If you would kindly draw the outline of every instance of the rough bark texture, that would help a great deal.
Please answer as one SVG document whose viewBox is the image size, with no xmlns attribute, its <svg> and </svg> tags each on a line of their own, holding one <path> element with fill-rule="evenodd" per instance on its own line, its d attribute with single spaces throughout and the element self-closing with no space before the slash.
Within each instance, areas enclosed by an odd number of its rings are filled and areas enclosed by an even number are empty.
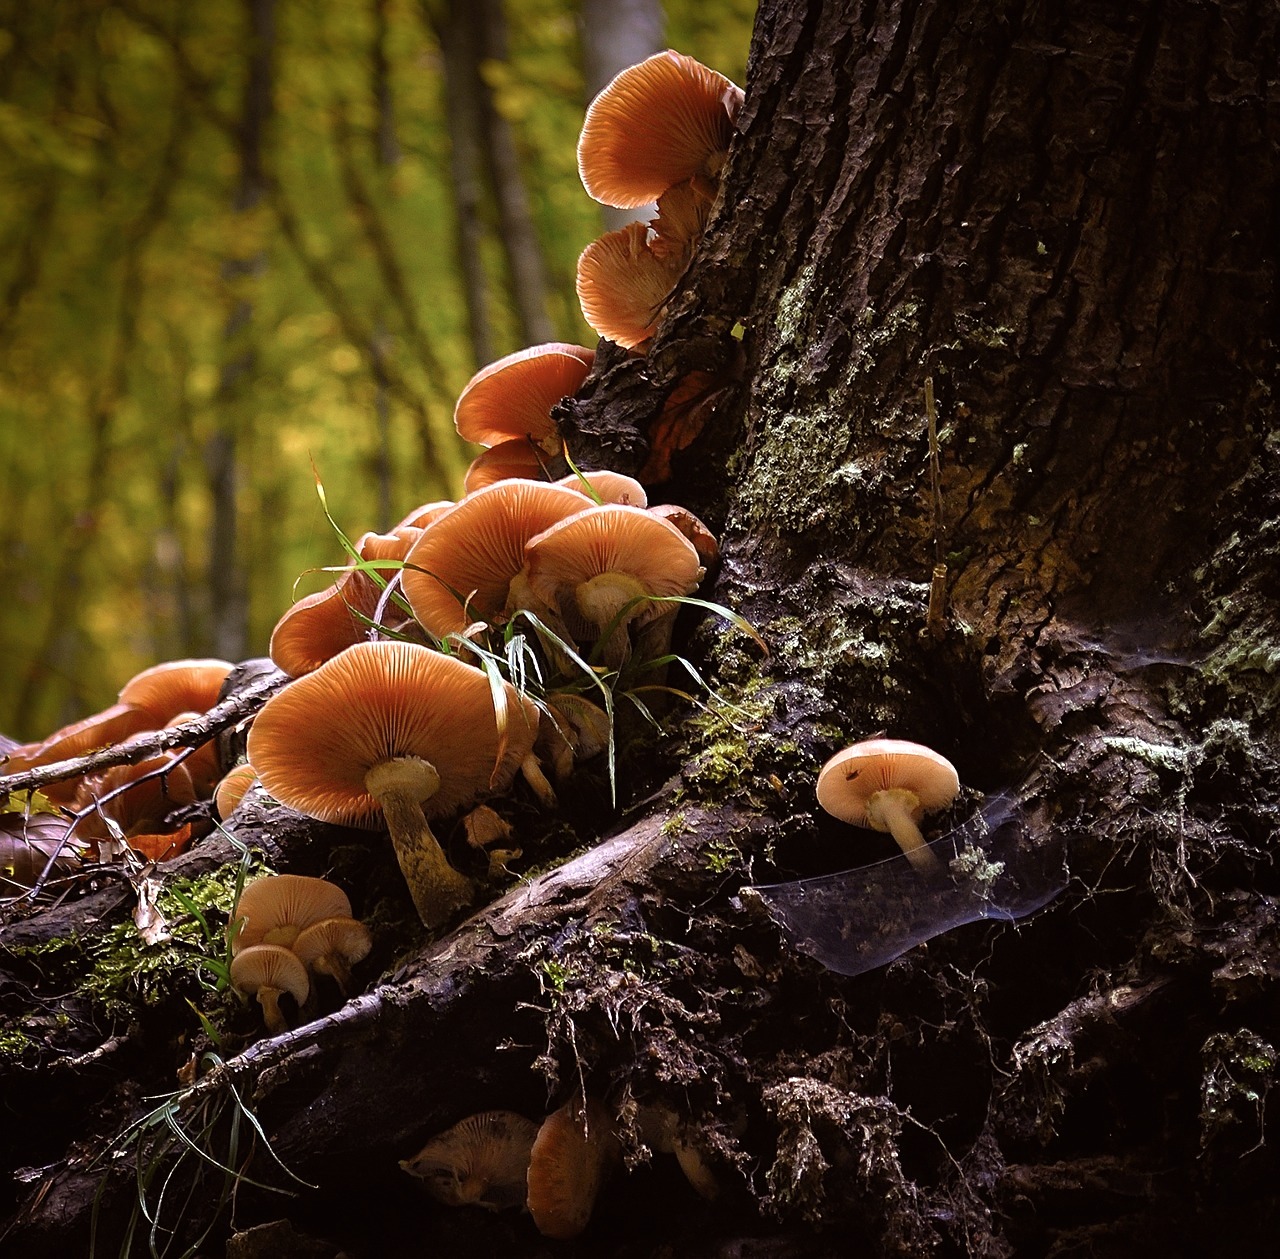
<svg viewBox="0 0 1280 1259">
<path fill-rule="evenodd" d="M 713 597 L 744 612 L 771 643 L 770 657 L 706 622 L 680 647 L 743 712 L 737 727 L 686 717 L 622 764 L 631 804 L 602 843 L 508 893 L 449 936 L 402 954 L 399 969 L 328 1017 L 249 1048 L 195 1086 L 182 1113 L 202 1117 L 233 1081 L 287 1166 L 323 1189 L 288 1202 L 240 1189 L 241 1225 L 280 1217 L 355 1254 L 548 1251 L 524 1218 L 439 1209 L 417 1196 L 395 1163 L 465 1113 L 502 1106 L 536 1116 L 586 1087 L 625 1119 L 633 1101 L 661 1100 L 696 1124 L 724 1189 L 703 1204 L 660 1157 L 609 1187 L 578 1253 L 626 1255 L 1031 1254 L 1263 1253 L 1277 1223 L 1276 1167 L 1265 1111 L 1277 1064 L 1280 931 L 1273 857 L 1280 798 L 1276 740 L 1277 430 L 1273 399 L 1277 12 L 1263 3 L 1100 5 L 815 3 L 761 7 L 740 131 L 706 240 L 646 360 L 607 356 L 564 420 L 579 458 L 638 468 L 663 397 L 691 369 L 714 373 L 717 404 L 663 494 L 702 513 L 724 537 Z M 813 804 L 815 768 L 843 742 L 880 730 L 927 742 L 955 760 L 968 791 L 951 819 L 1015 815 L 1029 853 L 1066 851 L 1071 882 L 1051 907 L 1019 925 L 970 923 L 857 978 L 839 977 L 793 949 L 742 886 L 843 868 L 853 840 Z M 71 1253 L 101 1174 L 84 1143 L 41 1174 L 11 1236 L 30 1255 Z M 273 852 L 281 867 L 354 869 L 345 841 L 305 833 Z M 527 830 L 548 855 L 600 835 L 603 806 L 587 789 L 565 809 L 575 840 Z M 931 376 L 939 402 L 942 509 L 933 512 L 922 392 Z M 939 540 L 949 568 L 945 630 L 926 633 L 929 578 Z M 103 1196 L 103 1229 L 119 1236 L 135 1193 L 129 1176 L 111 1175 Z M 245 815 L 243 836 L 275 836 L 284 813 L 261 808 Z M 356 896 L 373 905 L 389 877 L 385 844 Z M 849 906 L 849 931 L 875 931 L 874 907 Z M 99 1085 L 126 1116 L 130 1095 L 108 1072 Z M 260 1154 L 253 1174 L 281 1177 Z"/>
</svg>

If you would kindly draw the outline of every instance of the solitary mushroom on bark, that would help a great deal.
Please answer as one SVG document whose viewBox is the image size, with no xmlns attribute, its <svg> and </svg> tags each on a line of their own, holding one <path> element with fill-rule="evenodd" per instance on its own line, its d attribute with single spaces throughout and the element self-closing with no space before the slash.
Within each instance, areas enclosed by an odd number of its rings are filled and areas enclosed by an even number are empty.
<svg viewBox="0 0 1280 1259">
<path fill-rule="evenodd" d="M 514 1112 L 498 1110 L 470 1116 L 433 1138 L 415 1157 L 400 1162 L 401 1169 L 422 1180 L 427 1191 L 437 1200 L 448 1205 L 474 1205 L 492 1211 L 522 1206 L 525 1200 L 527 1171 L 538 1125 Z"/>
<path fill-rule="evenodd" d="M 818 802 L 828 813 L 846 822 L 891 834 L 916 870 L 925 874 L 941 869 L 941 864 L 925 843 L 917 822 L 923 815 L 947 807 L 959 791 L 958 773 L 948 760 L 924 746 L 912 742 L 893 739 L 874 739 L 850 746 L 829 759 L 820 772 L 817 783 Z"/>
<path fill-rule="evenodd" d="M 545 1236 L 562 1240 L 576 1237 L 587 1227 L 604 1176 L 619 1155 L 619 1147 L 612 1123 L 602 1104 L 592 1098 L 584 1106 L 577 1101 L 566 1104 L 545 1119 L 534 1141 L 528 1168 L 527 1204 L 538 1230 Z"/>
<path fill-rule="evenodd" d="M 380 813 L 385 818 L 399 863 L 423 923 L 438 927 L 473 898 L 473 881 L 451 867 L 426 818 L 450 814 L 487 790 L 504 791 L 532 747 L 538 722 L 537 708 L 504 682 L 501 689 L 501 711 L 496 711 L 489 678 L 482 671 L 437 651 L 405 642 L 358 643 L 272 697 L 258 714 L 248 740 L 249 758 L 267 791 L 278 800 L 320 820 L 355 826 L 376 825 Z"/>
</svg>

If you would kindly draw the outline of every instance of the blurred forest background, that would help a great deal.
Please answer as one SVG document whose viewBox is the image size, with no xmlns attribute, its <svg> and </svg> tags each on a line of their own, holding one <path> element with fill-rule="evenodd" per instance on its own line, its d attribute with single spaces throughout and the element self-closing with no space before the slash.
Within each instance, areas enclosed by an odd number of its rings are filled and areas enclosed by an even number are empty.
<svg viewBox="0 0 1280 1259">
<path fill-rule="evenodd" d="M 609 224 L 578 182 L 574 149 L 588 98 L 620 67 L 670 45 L 742 82 L 756 0 L 368 0 L 0 0 L 0 619 L 0 732 L 26 741 L 109 703 L 130 675 L 164 658 L 263 655 L 272 625 L 293 599 L 333 580 L 299 573 L 344 560 L 316 496 L 313 462 L 336 520 L 350 536 L 390 526 L 419 503 L 458 495 L 472 450 L 452 432 L 452 404 L 476 367 L 525 345 L 553 339 L 595 344 L 573 295 L 576 255 Z"/>
</svg>

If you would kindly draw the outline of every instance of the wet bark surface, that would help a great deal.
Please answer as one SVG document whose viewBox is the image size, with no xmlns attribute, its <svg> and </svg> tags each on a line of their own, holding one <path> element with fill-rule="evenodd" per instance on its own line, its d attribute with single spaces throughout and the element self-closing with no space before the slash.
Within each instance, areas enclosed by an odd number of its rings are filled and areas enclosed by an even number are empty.
<svg viewBox="0 0 1280 1259">
<path fill-rule="evenodd" d="M 253 1043 L 199 1080 L 178 1105 L 219 1139 L 243 1102 L 285 1165 L 320 1191 L 290 1183 L 254 1137 L 253 1177 L 297 1190 L 289 1200 L 240 1185 L 236 1227 L 285 1218 L 324 1253 L 417 1254 L 434 1246 L 535 1255 L 553 1250 L 524 1217 L 433 1206 L 396 1166 L 434 1133 L 478 1109 L 509 1108 L 536 1117 L 586 1089 L 618 1115 L 633 1171 L 609 1185 L 576 1253 L 635 1255 L 928 1254 L 1258 1254 L 1278 1221 L 1266 1102 L 1277 1068 L 1280 916 L 1273 858 L 1280 804 L 1276 740 L 1278 448 L 1274 398 L 1277 16 L 1270 6 L 1244 3 L 1108 6 L 764 4 L 739 129 L 709 233 L 646 360 L 607 355 L 563 421 L 580 461 L 641 468 L 666 394 L 695 369 L 713 378 L 713 401 L 659 496 L 693 507 L 720 533 L 724 558 L 709 595 L 748 617 L 771 646 L 767 658 L 746 638 L 684 612 L 677 646 L 739 710 L 730 723 L 675 710 L 623 760 L 620 816 L 596 781 L 553 830 L 517 801 L 539 858 L 573 857 L 505 893 L 456 930 L 426 944 L 393 912 L 360 996 L 281 1038 Z M 967 791 L 933 832 L 1013 818 L 1026 854 L 1067 861 L 1064 892 L 1021 923 L 970 922 L 862 975 L 842 977 L 798 951 L 744 886 L 828 873 L 893 852 L 821 815 L 812 796 L 815 770 L 840 745 L 881 731 L 926 742 L 955 761 Z M 99 1185 L 105 1252 L 115 1251 L 136 1198 L 129 1160 L 91 1160 L 191 1051 L 163 1029 L 125 1030 L 125 1065 L 60 1068 L 108 1109 L 92 1129 L 62 1114 L 25 1176 L 7 1244 L 28 1255 L 79 1253 Z M 359 909 L 405 903 L 390 856 L 256 802 L 236 818 L 243 843 L 269 843 L 276 868 L 342 871 Z M 658 1100 L 688 1120 L 722 1188 L 714 1203 L 697 1198 L 666 1155 L 644 1159 L 634 1107 Z M 931 494 L 925 379 L 937 394 L 940 495 Z M 59 1076 L 48 1056 L 8 1070 L 7 1094 Z M 928 630 L 930 572 L 946 563 L 946 618 Z M 849 904 L 850 935 L 886 929 L 876 904 Z"/>
</svg>

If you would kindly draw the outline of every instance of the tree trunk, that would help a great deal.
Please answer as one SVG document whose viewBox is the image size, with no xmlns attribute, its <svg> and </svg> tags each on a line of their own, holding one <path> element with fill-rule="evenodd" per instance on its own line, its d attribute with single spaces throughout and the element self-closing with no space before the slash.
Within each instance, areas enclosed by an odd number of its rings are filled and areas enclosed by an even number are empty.
<svg viewBox="0 0 1280 1259">
<path fill-rule="evenodd" d="M 760 7 L 738 135 L 706 238 L 646 359 L 607 354 L 564 422 L 578 460 L 639 469 L 663 398 L 691 370 L 711 372 L 718 392 L 661 494 L 696 509 L 721 533 L 724 560 L 708 596 L 747 615 L 772 647 L 768 657 L 709 619 L 676 644 L 737 708 L 731 719 L 667 718 L 662 742 L 621 762 L 630 806 L 600 845 L 515 889 L 328 1018 L 252 1047 L 194 1088 L 182 1113 L 201 1117 L 233 1081 L 287 1167 L 323 1189 L 292 1204 L 239 1190 L 238 1220 L 289 1218 L 299 1230 L 389 1255 L 438 1248 L 544 1253 L 526 1218 L 441 1209 L 410 1194 L 395 1163 L 464 1114 L 501 1107 L 536 1116 L 585 1090 L 605 1100 L 636 1156 L 633 1103 L 662 1102 L 688 1121 L 722 1192 L 702 1203 L 661 1158 L 606 1188 L 583 1245 L 607 1255 L 1032 1254 L 1264 1253 L 1277 1223 L 1276 1159 L 1264 1120 L 1277 1063 L 1280 948 L 1269 852 L 1280 811 L 1275 634 L 1280 500 L 1273 393 L 1277 11 L 1255 0 L 1078 7 L 776 1 Z M 1014 881 L 1063 876 L 1057 901 L 1017 926 L 986 920 L 947 931 L 921 900 L 925 946 L 850 978 L 802 953 L 747 887 L 826 873 L 891 852 L 819 813 L 812 790 L 816 768 L 843 743 L 879 732 L 926 742 L 955 761 L 966 789 L 949 822 L 961 835 L 1014 834 Z M 82 1229 L 101 1169 L 80 1158 L 50 1175 L 14 1236 L 42 1255 Z M 904 880 L 890 865 L 857 876 L 879 899 L 838 903 L 834 954 L 896 929 Z M 587 787 L 563 808 L 579 844 L 601 835 L 608 809 Z M 102 1218 L 119 1232 L 135 1191 L 126 1176 L 108 1178 Z M 936 393 L 940 489 L 932 493 L 925 385 Z M 341 862 L 346 842 L 322 834 L 297 863 Z M 942 553 L 946 601 L 929 616 L 930 574 Z M 272 835 L 279 810 L 243 833 Z M 524 847 L 553 842 L 530 821 Z"/>
<path fill-rule="evenodd" d="M 206 444 L 204 455 L 212 502 L 208 575 L 213 615 L 213 654 L 223 659 L 238 660 L 247 653 L 249 614 L 247 584 L 241 553 L 239 498 L 242 446 L 245 436 L 244 398 L 257 363 L 252 299 L 246 288 L 267 264 L 262 252 L 227 260 L 222 273 L 230 291 L 230 307 L 223 330 L 224 358 L 217 391 L 216 428 Z M 273 110 L 273 66 L 275 39 L 275 0 L 245 0 L 245 76 L 238 136 L 238 175 L 233 208 L 242 215 L 256 209 L 267 192 L 264 158 L 267 130 Z"/>
</svg>

